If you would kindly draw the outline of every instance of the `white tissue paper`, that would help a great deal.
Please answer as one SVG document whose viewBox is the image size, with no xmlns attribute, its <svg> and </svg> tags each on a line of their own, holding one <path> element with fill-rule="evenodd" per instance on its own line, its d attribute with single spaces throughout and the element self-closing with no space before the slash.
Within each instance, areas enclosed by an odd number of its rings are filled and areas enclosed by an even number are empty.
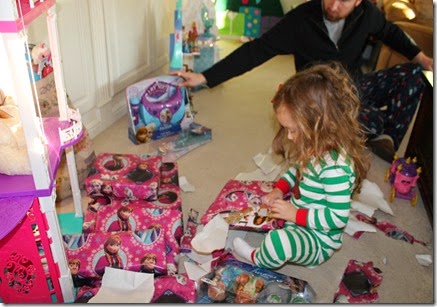
<svg viewBox="0 0 437 307">
<path fill-rule="evenodd" d="M 263 172 L 266 175 L 270 173 L 277 168 L 277 164 L 273 161 L 272 156 L 269 154 L 264 154 L 258 153 L 257 155 L 253 157 L 253 159 L 255 163 Z"/>
<path fill-rule="evenodd" d="M 366 179 L 364 179 L 362 183 L 361 193 L 356 196 L 358 201 L 375 209 L 378 209 L 382 211 L 391 215 L 394 215 L 392 210 L 388 203 L 384 198 L 384 194 L 383 193 L 378 186 L 378 185 Z"/>
<path fill-rule="evenodd" d="M 101 287 L 95 296 L 90 299 L 88 303 L 150 303 L 154 293 L 154 275 L 146 273 L 134 272 L 116 268 L 106 267 L 105 272 L 102 279 L 102 283 Z"/>
<path fill-rule="evenodd" d="M 181 189 L 185 192 L 193 192 L 195 191 L 195 187 L 191 184 L 188 181 L 185 176 L 180 176 L 178 179 L 179 185 Z"/>
<path fill-rule="evenodd" d="M 202 254 L 211 254 L 213 251 L 223 249 L 225 246 L 228 233 L 229 225 L 218 213 L 214 218 L 209 221 L 204 227 L 202 231 L 198 232 L 192 240 L 191 243 L 192 248 L 198 253 Z"/>
<path fill-rule="evenodd" d="M 375 226 L 366 223 L 358 220 L 355 216 L 351 215 L 350 214 L 349 220 L 345 228 L 345 233 L 351 236 L 352 236 L 357 232 L 363 231 L 366 232 L 376 232 L 377 230 Z"/>
<path fill-rule="evenodd" d="M 423 254 L 418 254 L 417 253 L 416 258 L 419 264 L 421 264 L 423 266 L 430 266 L 432 263 L 432 259 L 431 255 Z"/>
</svg>

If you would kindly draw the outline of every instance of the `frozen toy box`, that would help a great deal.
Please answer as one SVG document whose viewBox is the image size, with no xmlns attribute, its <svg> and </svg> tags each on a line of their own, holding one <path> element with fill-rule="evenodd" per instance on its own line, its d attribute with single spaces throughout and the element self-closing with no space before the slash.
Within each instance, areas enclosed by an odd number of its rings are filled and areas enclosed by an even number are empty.
<svg viewBox="0 0 437 307">
<path fill-rule="evenodd" d="M 167 137 L 187 128 L 193 121 L 193 117 L 190 106 L 188 92 L 185 87 L 178 87 L 177 84 L 183 80 L 178 76 L 164 75 L 153 78 L 146 79 L 127 87 L 126 91 L 126 95 L 128 106 L 129 125 L 128 130 L 128 134 L 131 141 L 136 144 L 146 143 L 155 140 Z"/>
</svg>

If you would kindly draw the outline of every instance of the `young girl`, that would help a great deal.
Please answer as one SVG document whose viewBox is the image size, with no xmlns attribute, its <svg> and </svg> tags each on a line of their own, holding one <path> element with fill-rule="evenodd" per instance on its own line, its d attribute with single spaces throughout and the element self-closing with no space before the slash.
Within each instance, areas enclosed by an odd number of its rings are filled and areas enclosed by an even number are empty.
<svg viewBox="0 0 437 307">
<path fill-rule="evenodd" d="M 332 63 L 317 65 L 297 73 L 283 84 L 272 100 L 273 106 L 280 128 L 273 141 L 273 151 L 283 156 L 292 165 L 277 182 L 273 190 L 263 198 L 263 202 L 269 206 L 270 217 L 285 219 L 285 228 L 269 231 L 259 248 L 253 248 L 238 236 L 233 242 L 234 252 L 258 266 L 271 269 L 278 268 L 287 262 L 308 266 L 318 265 L 329 259 L 342 245 L 343 232 L 348 220 L 352 193 L 359 190 L 369 168 L 368 158 L 365 149 L 365 140 L 363 131 L 357 119 L 360 103 L 356 89 L 346 72 L 339 64 Z M 284 195 L 292 191 L 290 202 L 283 200 Z"/>
</svg>

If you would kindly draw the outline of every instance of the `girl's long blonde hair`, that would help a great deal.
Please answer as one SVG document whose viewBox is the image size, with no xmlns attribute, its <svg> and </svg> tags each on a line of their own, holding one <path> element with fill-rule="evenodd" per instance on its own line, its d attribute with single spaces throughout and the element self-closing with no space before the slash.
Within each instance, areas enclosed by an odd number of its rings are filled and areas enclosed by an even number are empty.
<svg viewBox="0 0 437 307">
<path fill-rule="evenodd" d="M 334 150 L 341 154 L 344 150 L 348 155 L 353 165 L 356 174 L 355 191 L 360 191 L 362 180 L 366 177 L 369 166 L 369 160 L 365 145 L 366 140 L 363 128 L 358 120 L 360 105 L 360 100 L 358 96 L 358 91 L 348 74 L 340 64 L 332 62 L 325 64 L 318 64 L 297 73 L 287 80 L 276 93 L 272 101 L 276 113 L 281 105 L 286 107 L 290 112 L 298 128 L 299 142 L 293 144 L 287 137 L 288 131 L 281 126 L 274 139 L 272 146 L 275 153 L 279 154 L 296 165 L 302 174 L 311 159 L 321 160 L 327 151 Z"/>
</svg>

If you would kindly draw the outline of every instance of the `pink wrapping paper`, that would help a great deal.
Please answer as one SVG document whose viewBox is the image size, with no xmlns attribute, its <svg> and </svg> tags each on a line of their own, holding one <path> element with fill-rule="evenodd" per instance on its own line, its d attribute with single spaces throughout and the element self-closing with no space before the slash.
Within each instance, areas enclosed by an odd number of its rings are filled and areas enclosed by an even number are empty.
<svg viewBox="0 0 437 307">
<path fill-rule="evenodd" d="M 257 231 L 264 232 L 269 230 L 283 227 L 285 221 L 268 217 L 268 206 L 262 204 L 262 197 L 272 190 L 274 182 L 266 181 L 249 181 L 229 180 L 209 207 L 201 219 L 202 224 L 208 223 L 215 215 L 220 214 L 229 224 L 231 229 L 236 229 L 250 231 Z"/>
<path fill-rule="evenodd" d="M 93 164 L 92 174 L 86 178 L 85 184 L 88 195 L 102 203 L 109 202 L 114 197 L 132 200 L 141 199 L 153 201 L 157 199 L 158 189 L 160 183 L 162 158 L 158 156 L 143 158 L 137 155 L 129 154 L 100 153 Z"/>
</svg>

